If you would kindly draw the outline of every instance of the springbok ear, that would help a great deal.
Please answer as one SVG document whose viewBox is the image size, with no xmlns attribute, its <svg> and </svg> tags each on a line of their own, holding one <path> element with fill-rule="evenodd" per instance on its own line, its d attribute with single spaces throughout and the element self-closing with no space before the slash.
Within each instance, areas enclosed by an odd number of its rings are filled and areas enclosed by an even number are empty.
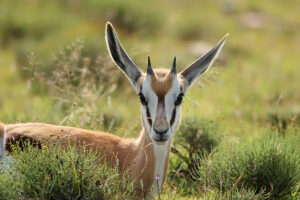
<svg viewBox="0 0 300 200">
<path fill-rule="evenodd" d="M 218 44 L 207 53 L 201 57 L 192 64 L 183 70 L 180 74 L 184 79 L 186 81 L 187 85 L 184 92 L 186 92 L 189 87 L 190 87 L 197 77 L 198 77 L 208 69 L 212 64 L 218 55 L 222 48 L 225 43 L 226 39 L 227 38 L 229 34 L 227 33 L 221 40 Z"/>
<path fill-rule="evenodd" d="M 121 45 L 119 41 L 116 33 L 111 23 L 107 21 L 106 28 L 106 42 L 108 50 L 112 58 L 115 63 L 124 73 L 129 80 L 132 85 L 137 93 L 139 93 L 138 81 L 141 76 L 142 76 L 143 72 L 132 60 L 128 55 Z"/>
</svg>

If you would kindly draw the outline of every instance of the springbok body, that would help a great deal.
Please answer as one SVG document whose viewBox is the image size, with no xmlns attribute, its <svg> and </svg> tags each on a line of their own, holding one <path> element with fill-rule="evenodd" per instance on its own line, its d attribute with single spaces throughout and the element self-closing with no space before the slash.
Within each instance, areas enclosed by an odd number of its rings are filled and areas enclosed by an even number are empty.
<svg viewBox="0 0 300 200">
<path fill-rule="evenodd" d="M 86 130 L 72 127 L 60 126 L 38 123 L 15 124 L 7 125 L 0 123 L 0 140 L 2 140 L 0 147 L 0 156 L 4 149 L 10 152 L 10 147 L 9 143 L 15 143 L 21 138 L 40 143 L 47 141 L 59 142 L 64 145 L 70 142 L 73 144 L 83 143 L 89 147 L 102 150 L 105 154 L 106 160 L 111 163 L 119 162 L 120 170 L 129 172 L 132 177 L 134 177 L 137 190 L 141 190 L 141 179 L 144 186 L 143 191 L 147 192 L 152 188 L 157 192 L 161 190 L 166 177 L 171 143 L 173 135 L 178 125 L 180 116 L 180 106 L 185 93 L 197 77 L 209 68 L 225 43 L 226 36 L 210 51 L 180 73 L 176 72 L 176 58 L 174 58 L 173 65 L 171 70 L 162 69 L 152 70 L 150 59 L 148 56 L 148 66 L 146 74 L 132 61 L 123 48 L 120 43 L 112 25 L 107 22 L 106 29 L 106 40 L 109 52 L 116 65 L 120 68 L 129 80 L 135 91 L 140 96 L 141 105 L 143 128 L 138 139 L 125 139 L 108 133 Z"/>
</svg>

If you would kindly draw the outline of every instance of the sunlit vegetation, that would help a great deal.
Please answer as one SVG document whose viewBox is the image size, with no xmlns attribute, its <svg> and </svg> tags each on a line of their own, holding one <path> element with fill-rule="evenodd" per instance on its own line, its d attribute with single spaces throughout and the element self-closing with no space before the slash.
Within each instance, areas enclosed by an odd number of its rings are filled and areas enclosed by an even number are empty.
<svg viewBox="0 0 300 200">
<path fill-rule="evenodd" d="M 141 68 L 146 69 L 146 56 L 151 55 L 153 67 L 171 67 L 172 57 L 177 56 L 178 70 L 183 69 L 204 53 L 224 35 L 229 32 L 230 36 L 217 62 L 191 89 L 186 95 L 183 102 L 181 126 L 175 135 L 167 181 L 162 192 L 158 198 L 165 199 L 299 199 L 300 179 L 299 175 L 300 111 L 299 69 L 300 57 L 300 9 L 298 0 L 282 1 L 249 1 L 195 1 L 191 0 L 142 2 L 137 0 L 84 0 L 2 0 L 0 8 L 0 121 L 5 123 L 28 122 L 42 122 L 80 127 L 90 129 L 107 131 L 123 137 L 136 137 L 141 127 L 138 99 L 130 84 L 109 58 L 104 41 L 104 29 L 106 21 L 111 21 L 116 27 L 122 44 L 134 60 Z M 102 177 L 117 174 L 115 169 L 97 168 L 93 165 L 99 161 L 94 154 L 89 155 L 88 160 L 83 159 L 80 152 L 70 149 L 71 154 L 58 150 L 60 147 L 53 146 L 42 151 L 30 148 L 23 152 L 15 151 L 16 162 L 11 163 L 14 167 L 7 171 L 0 167 L 0 199 L 18 199 L 25 196 L 31 199 L 67 199 L 63 191 L 72 190 L 71 194 L 81 199 L 95 199 L 94 196 L 84 196 L 83 190 L 91 195 L 112 195 L 102 197 L 119 199 L 118 187 L 124 191 L 124 185 L 114 185 L 108 188 L 104 185 L 92 183 Z M 67 168 L 71 157 L 79 160 L 83 179 L 78 183 L 73 171 Z M 60 166 L 63 174 L 50 176 L 43 170 L 53 170 Z M 47 167 L 36 165 L 30 161 L 32 157 L 38 157 L 38 162 L 45 163 Z M 50 159 L 61 159 L 65 165 L 58 166 Z M 28 171 L 39 171 L 43 174 L 29 175 Z M 131 195 L 130 184 L 127 192 L 121 194 Z M 51 157 L 53 151 L 59 154 L 58 157 Z M 94 174 L 85 173 L 93 169 Z M 48 186 L 54 190 L 48 193 Z M 117 183 L 124 180 L 120 176 Z"/>
<path fill-rule="evenodd" d="M 11 147 L 13 152 L 12 155 L 13 159 L 8 159 L 7 163 L 10 167 L 3 167 L 1 164 L 0 177 L 0 198 L 3 199 L 44 199 L 96 199 L 130 199 L 134 194 L 133 185 L 131 179 L 124 174 L 119 173 L 117 167 L 113 168 L 107 165 L 100 152 L 89 150 L 83 146 L 62 148 L 59 144 L 54 145 L 42 146 L 41 149 L 34 147 L 26 141 L 23 141 L 18 144 Z"/>
</svg>

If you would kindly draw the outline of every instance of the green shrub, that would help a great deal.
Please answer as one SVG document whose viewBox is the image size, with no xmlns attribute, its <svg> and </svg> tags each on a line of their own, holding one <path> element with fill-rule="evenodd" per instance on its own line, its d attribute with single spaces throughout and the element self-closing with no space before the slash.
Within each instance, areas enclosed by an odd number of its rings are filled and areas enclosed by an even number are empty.
<svg viewBox="0 0 300 200">
<path fill-rule="evenodd" d="M 195 177 L 198 181 L 198 183 L 206 188 L 217 188 L 224 192 L 229 191 L 235 187 L 239 188 L 254 189 L 258 193 L 263 190 L 267 193 L 270 193 L 272 199 L 281 198 L 292 194 L 300 180 L 300 170 L 299 168 L 300 164 L 299 151 L 288 140 L 273 134 L 272 136 L 265 136 L 262 138 L 249 142 L 245 142 L 228 149 L 222 149 L 215 153 L 209 154 L 204 158 L 200 156 L 195 161 L 198 167 L 197 176 Z"/>
<path fill-rule="evenodd" d="M 243 188 L 239 190 L 237 189 L 232 190 L 234 191 L 229 191 L 224 194 L 221 193 L 219 199 L 237 200 L 261 200 L 268 199 L 269 195 L 264 193 L 264 191 L 262 191 L 258 193 L 256 193 L 256 191 L 252 189 L 245 189 Z"/>
<path fill-rule="evenodd" d="M 39 149 L 25 143 L 25 149 L 23 150 L 19 147 L 13 146 L 13 154 L 14 159 L 9 160 L 10 167 L 6 172 L 2 170 L 0 182 L 0 188 L 5 190 L 0 192 L 7 199 L 15 198 L 11 192 L 14 191 L 21 191 L 15 195 L 19 198 L 24 197 L 30 199 L 54 199 L 58 200 L 63 199 L 130 199 L 133 195 L 133 184 L 125 175 L 118 172 L 118 168 L 112 168 L 105 164 L 103 158 L 99 152 L 88 150 L 82 146 L 75 147 L 69 146 L 64 148 L 60 145 L 56 145 L 42 146 L 42 149 Z"/>
<path fill-rule="evenodd" d="M 205 200 L 214 200 L 218 199 L 225 200 L 261 200 L 268 199 L 268 195 L 267 195 L 262 192 L 256 194 L 255 190 L 247 190 L 243 188 L 241 189 L 234 189 L 231 191 L 230 191 L 223 193 L 218 190 L 213 190 L 202 193 L 198 198 L 198 199 Z"/>
<path fill-rule="evenodd" d="M 179 129 L 176 134 L 174 140 L 174 147 L 172 147 L 172 158 L 170 162 L 169 179 L 177 183 L 184 184 L 188 184 L 189 188 L 185 188 L 186 192 L 194 187 L 190 185 L 194 184 L 192 178 L 194 172 L 197 167 L 194 161 L 194 155 L 200 155 L 211 152 L 213 148 L 217 146 L 221 140 L 222 136 L 218 127 L 213 121 L 205 119 L 201 119 L 194 117 L 188 117 L 183 119 Z"/>
<path fill-rule="evenodd" d="M 183 120 L 177 133 L 175 139 L 175 146 L 183 147 L 189 154 L 191 159 L 193 153 L 197 153 L 206 152 L 210 153 L 214 147 L 218 145 L 222 137 L 222 135 L 216 123 L 211 120 L 201 118 L 193 117 L 188 117 Z"/>
<path fill-rule="evenodd" d="M 184 193 L 183 190 L 177 190 L 175 193 L 174 190 L 165 192 L 162 196 L 162 199 L 167 199 L 178 200 L 187 199 L 208 200 L 262 200 L 269 199 L 269 195 L 264 193 L 264 191 L 259 192 L 261 193 L 256 193 L 256 191 L 252 189 L 247 189 L 243 188 L 239 189 L 235 188 L 234 190 L 228 191 L 224 193 L 218 190 L 219 189 L 203 191 L 197 193 L 193 193 L 192 196 L 185 198 L 183 197 Z"/>
<path fill-rule="evenodd" d="M 66 125 L 74 125 L 78 127 L 93 129 L 111 130 L 118 127 L 122 122 L 122 118 L 118 115 L 108 113 L 103 105 L 111 106 L 109 104 L 110 95 L 116 90 L 117 85 L 124 85 L 122 81 L 127 81 L 122 73 L 113 73 L 115 72 L 119 72 L 117 67 L 114 66 L 112 62 L 108 62 L 108 57 L 102 58 L 104 57 L 99 56 L 95 59 L 90 58 L 83 55 L 84 47 L 84 41 L 81 39 L 77 39 L 69 45 L 65 47 L 58 53 L 54 57 L 49 63 L 43 63 L 37 60 L 36 56 L 32 53 L 29 59 L 30 66 L 27 69 L 32 77 L 31 82 L 31 89 L 33 93 L 45 93 L 46 88 L 48 89 L 48 93 L 56 100 L 58 106 L 65 112 L 66 116 L 62 121 L 61 124 Z M 110 74 L 116 74 L 113 76 Z"/>
<path fill-rule="evenodd" d="M 15 172 L 14 174 L 12 169 L 7 171 L 6 172 L 3 161 L 0 160 L 0 199 L 3 200 L 18 200 L 21 195 L 21 183 L 18 181 L 14 181 L 18 178 Z"/>
<path fill-rule="evenodd" d="M 290 128 L 299 128 L 300 126 L 300 113 L 269 113 L 268 116 L 267 122 L 269 122 L 272 128 L 272 129 L 277 130 L 282 133 L 285 133 L 286 130 Z"/>
</svg>

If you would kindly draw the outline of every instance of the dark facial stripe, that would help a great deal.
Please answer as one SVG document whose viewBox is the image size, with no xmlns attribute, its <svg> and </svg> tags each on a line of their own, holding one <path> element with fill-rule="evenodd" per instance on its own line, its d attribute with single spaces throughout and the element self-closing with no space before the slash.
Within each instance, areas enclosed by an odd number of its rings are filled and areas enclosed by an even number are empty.
<svg viewBox="0 0 300 200">
<path fill-rule="evenodd" d="M 172 116 L 170 122 L 170 126 L 172 126 L 174 124 L 176 115 L 176 105 L 173 110 Z M 182 85 L 181 84 L 180 88 L 181 94 L 183 90 Z"/>
<path fill-rule="evenodd" d="M 151 127 L 152 125 L 152 121 L 149 110 L 148 105 L 146 108 L 146 113 L 148 122 L 150 125 Z"/>
<path fill-rule="evenodd" d="M 170 126 L 172 126 L 175 120 L 176 112 L 176 106 L 173 110 L 172 117 L 171 116 Z"/>
</svg>

